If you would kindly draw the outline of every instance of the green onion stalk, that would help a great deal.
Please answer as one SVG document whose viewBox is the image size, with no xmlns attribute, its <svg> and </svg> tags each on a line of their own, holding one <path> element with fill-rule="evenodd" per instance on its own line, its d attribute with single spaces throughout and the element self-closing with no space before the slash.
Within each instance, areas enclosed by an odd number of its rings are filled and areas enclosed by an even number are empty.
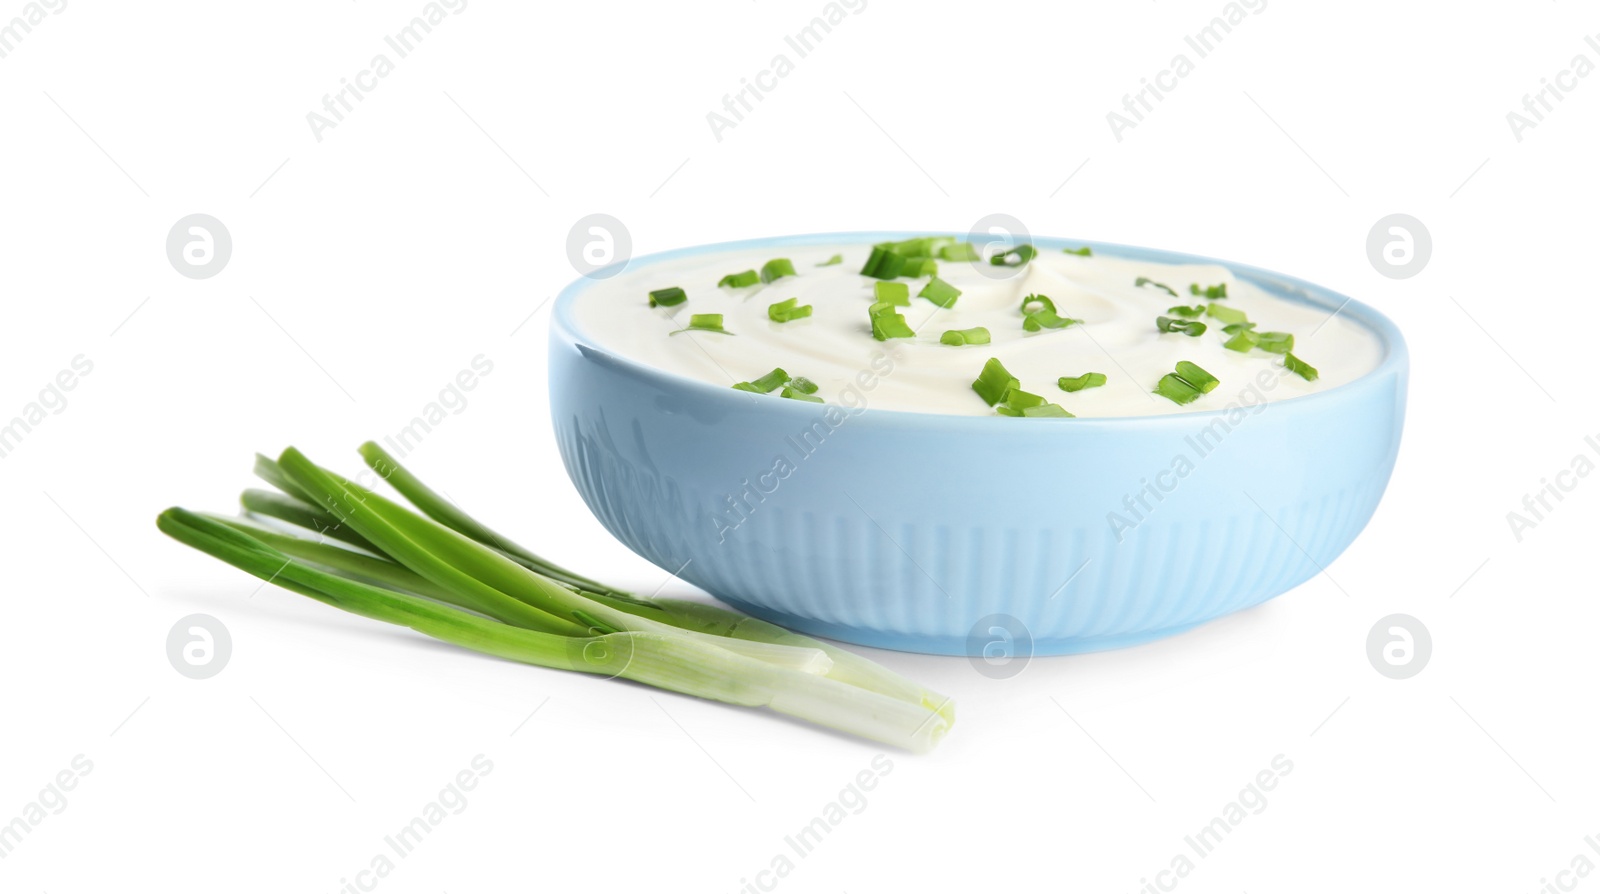
<svg viewBox="0 0 1600 894">
<path fill-rule="evenodd" d="M 932 749 L 955 721 L 952 701 L 851 652 L 728 609 L 695 601 L 638 597 L 554 564 L 483 525 L 430 488 L 374 442 L 359 448 L 368 466 L 416 511 L 317 465 L 292 447 L 275 459 L 257 456 L 256 473 L 279 491 L 246 490 L 240 499 L 247 516 L 232 518 L 173 508 L 161 513 L 157 526 L 174 539 L 284 588 L 355 614 L 399 625 L 478 652 L 544 667 L 623 678 L 668 690 L 742 706 L 761 707 L 917 753 Z M 272 525 L 289 524 L 316 534 L 314 539 Z"/>
</svg>

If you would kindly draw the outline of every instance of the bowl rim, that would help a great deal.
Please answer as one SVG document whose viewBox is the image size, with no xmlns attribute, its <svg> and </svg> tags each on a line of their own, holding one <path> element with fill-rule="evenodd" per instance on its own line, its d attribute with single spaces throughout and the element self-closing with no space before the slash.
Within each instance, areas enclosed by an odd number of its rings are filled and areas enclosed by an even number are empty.
<svg viewBox="0 0 1600 894">
<path fill-rule="evenodd" d="M 1156 262 L 1218 265 L 1280 299 L 1314 307 L 1353 320 L 1379 339 L 1384 354 L 1376 366 L 1362 375 L 1327 390 L 1266 402 L 1266 406 L 1311 408 L 1309 404 L 1332 401 L 1381 377 L 1405 374 L 1408 367 L 1408 352 L 1403 335 L 1391 319 L 1371 306 L 1307 280 L 1255 266 L 1197 254 L 1118 243 L 1030 235 L 1027 241 L 1039 248 L 1054 249 L 1088 246 L 1098 255 Z M 626 271 L 667 261 L 726 251 L 850 243 L 867 244 L 928 236 L 968 239 L 972 234 L 943 231 L 843 231 L 781 235 L 693 245 L 622 259 L 576 279 L 561 290 L 553 301 L 551 331 L 636 375 L 666 387 L 685 388 L 710 400 L 744 401 L 749 393 L 716 385 L 650 365 L 599 346 L 573 319 L 574 305 L 585 292 Z M 1001 426 L 1002 431 L 1041 431 L 1040 423 L 1092 428 L 1164 425 L 1225 416 L 1234 410 L 1229 406 L 1136 416 L 1041 418 L 1026 426 Z M 991 417 L 882 408 L 837 406 L 851 415 L 941 427 L 992 423 Z M 767 403 L 769 410 L 808 419 L 825 406 L 807 402 L 774 400 Z"/>
</svg>

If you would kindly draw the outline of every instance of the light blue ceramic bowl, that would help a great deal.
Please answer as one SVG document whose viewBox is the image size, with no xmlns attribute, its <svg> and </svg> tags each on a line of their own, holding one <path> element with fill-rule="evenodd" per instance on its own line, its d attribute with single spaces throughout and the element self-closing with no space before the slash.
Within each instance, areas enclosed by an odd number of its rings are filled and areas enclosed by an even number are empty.
<svg viewBox="0 0 1600 894">
<path fill-rule="evenodd" d="M 1120 647 L 1166 636 L 1277 596 L 1315 575 L 1347 547 L 1371 518 L 1390 478 L 1401 436 L 1409 364 L 1402 335 L 1388 319 L 1366 306 L 1304 281 L 1250 267 L 1165 251 L 1088 242 L 1096 254 L 1154 261 L 1220 263 L 1271 294 L 1338 313 L 1366 327 L 1383 343 L 1382 360 L 1373 372 L 1331 390 L 1244 409 L 1132 418 L 1014 420 L 863 409 L 833 427 L 818 404 L 763 398 L 666 373 L 607 352 L 576 325 L 573 309 L 596 283 L 588 278 L 570 285 L 555 301 L 549 361 L 553 420 L 565 466 L 586 502 L 609 531 L 641 556 L 741 610 L 805 632 L 854 643 L 917 652 L 974 655 L 1001 635 L 1017 639 L 1009 648 L 1056 654 Z M 629 269 L 703 252 L 906 239 L 915 233 L 851 233 L 783 237 L 685 249 L 631 260 Z M 743 498 L 752 509 L 730 532 L 727 500 L 746 492 L 746 482 L 768 493 Z M 807 430 L 827 432 L 821 446 L 804 456 L 794 440 Z M 1034 238 L 1044 251 L 1086 243 Z M 781 456 L 795 468 L 785 479 L 769 474 Z M 1187 457 L 1193 471 L 1178 477 L 1179 457 Z M 1216 394 L 1233 394 L 1241 383 L 1224 383 Z"/>
</svg>

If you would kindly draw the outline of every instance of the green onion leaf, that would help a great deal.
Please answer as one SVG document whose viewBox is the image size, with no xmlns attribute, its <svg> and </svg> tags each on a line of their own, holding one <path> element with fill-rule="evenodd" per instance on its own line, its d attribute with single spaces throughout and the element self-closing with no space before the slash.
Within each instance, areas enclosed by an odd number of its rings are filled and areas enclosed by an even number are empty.
<svg viewBox="0 0 1600 894">
<path fill-rule="evenodd" d="M 1179 297 L 1177 292 L 1176 292 L 1168 286 L 1145 277 L 1140 277 L 1136 278 L 1135 285 L 1137 287 L 1152 286 L 1160 289 L 1166 292 L 1173 297 Z"/>
<path fill-rule="evenodd" d="M 900 276 L 908 278 L 916 278 L 924 276 L 931 277 L 937 275 L 937 262 L 930 258 L 914 258 L 903 260 Z"/>
<path fill-rule="evenodd" d="M 996 266 L 1019 267 L 1029 262 L 1037 255 L 1037 251 L 1031 244 L 1023 243 L 991 256 L 990 264 Z"/>
<path fill-rule="evenodd" d="M 788 382 L 788 387 L 803 394 L 815 394 L 818 390 L 818 385 L 806 377 L 796 377 Z"/>
<path fill-rule="evenodd" d="M 799 400 L 816 403 L 826 403 L 823 399 L 812 394 L 802 391 L 791 386 L 785 386 L 780 393 L 780 398 Z"/>
<path fill-rule="evenodd" d="M 1026 392 L 1014 386 L 1007 390 L 1001 402 L 995 406 L 996 411 L 1003 415 L 1012 416 L 1022 416 L 1027 409 L 1040 407 L 1047 403 L 1044 397 L 1033 393 Z"/>
<path fill-rule="evenodd" d="M 707 314 L 692 314 L 688 325 L 668 334 L 673 335 L 687 331 L 699 331 L 714 332 L 723 334 L 734 335 L 723 328 L 723 314 L 717 313 L 709 313 Z"/>
<path fill-rule="evenodd" d="M 1191 403 L 1201 395 L 1215 389 L 1220 382 L 1208 372 L 1189 361 L 1180 361 L 1176 366 L 1176 372 L 1164 375 L 1157 385 L 1155 392 L 1181 405 Z"/>
<path fill-rule="evenodd" d="M 1247 315 L 1242 311 L 1212 302 L 1204 307 L 1207 315 L 1227 325 L 1237 325 L 1249 322 Z"/>
<path fill-rule="evenodd" d="M 1077 392 L 1085 389 L 1104 386 L 1108 380 L 1104 374 L 1096 372 L 1090 372 L 1076 377 L 1059 377 L 1057 386 L 1062 390 L 1068 392 Z"/>
<path fill-rule="evenodd" d="M 1083 322 L 1081 320 L 1059 316 L 1052 300 L 1046 296 L 1038 294 L 1029 294 L 1022 299 L 1021 308 L 1024 318 L 1023 327 L 1025 331 L 1036 332 L 1042 329 L 1058 329 Z"/>
<path fill-rule="evenodd" d="M 1208 393 L 1218 386 L 1219 380 L 1211 374 L 1190 361 L 1179 361 L 1175 367 L 1175 371 L 1178 376 L 1204 393 Z"/>
<path fill-rule="evenodd" d="M 924 297 L 939 306 L 945 308 L 952 307 L 962 291 L 935 276 L 918 292 L 918 297 Z"/>
<path fill-rule="evenodd" d="M 1255 330 L 1256 326 L 1255 322 L 1243 322 L 1227 324 L 1223 328 L 1223 332 L 1230 334 L 1235 334 L 1241 331 Z"/>
<path fill-rule="evenodd" d="M 742 288 L 757 284 L 761 280 L 759 275 L 754 269 L 724 276 L 718 283 L 718 287 Z"/>
<path fill-rule="evenodd" d="M 1257 345 L 1258 337 L 1254 332 L 1248 329 L 1237 329 L 1229 339 L 1224 342 L 1223 347 L 1227 349 L 1242 353 L 1247 353 Z M 1225 327 L 1225 331 L 1232 327 Z"/>
<path fill-rule="evenodd" d="M 1293 334 L 1280 332 L 1256 332 L 1258 338 L 1257 347 L 1264 351 L 1279 354 L 1285 354 L 1293 350 L 1294 344 Z"/>
<path fill-rule="evenodd" d="M 879 302 L 869 306 L 869 317 L 874 338 L 881 341 L 891 338 L 905 338 L 914 337 L 915 333 L 906 322 L 904 316 L 895 310 L 897 305 L 886 302 Z"/>
<path fill-rule="evenodd" d="M 1158 331 L 1164 333 L 1181 333 L 1192 337 L 1196 337 L 1204 333 L 1207 329 L 1206 324 L 1198 321 L 1189 321 L 1163 316 L 1158 316 L 1156 324 Z"/>
<path fill-rule="evenodd" d="M 803 305 L 797 306 L 798 298 L 792 298 L 769 305 L 768 311 L 769 319 L 782 323 L 811 316 L 813 311 L 812 305 Z"/>
<path fill-rule="evenodd" d="M 875 245 L 871 250 L 868 258 L 859 274 L 883 280 L 892 280 L 899 275 L 904 259 L 889 248 L 884 245 Z"/>
<path fill-rule="evenodd" d="M 874 296 L 875 302 L 906 306 L 910 306 L 909 288 L 907 284 L 894 282 L 881 281 L 874 283 Z"/>
<path fill-rule="evenodd" d="M 778 258 L 767 261 L 761 268 L 760 278 L 763 283 L 770 283 L 782 277 L 797 275 L 791 260 L 784 258 Z"/>
<path fill-rule="evenodd" d="M 963 242 L 955 242 L 950 244 L 943 245 L 938 248 L 937 256 L 940 260 L 953 261 L 976 261 L 980 259 L 980 255 L 972 244 Z"/>
<path fill-rule="evenodd" d="M 1076 249 L 1068 248 L 1063 248 L 1063 253 L 1084 257 L 1088 257 L 1092 256 L 1091 247 L 1084 246 Z"/>
<path fill-rule="evenodd" d="M 973 390 L 992 407 L 1005 398 L 1007 392 L 1020 386 L 1020 381 L 1009 373 L 998 358 L 989 358 L 979 376 L 972 384 Z"/>
<path fill-rule="evenodd" d="M 769 393 L 789 382 L 790 378 L 787 372 L 781 368 L 774 368 L 772 371 L 752 381 L 738 383 L 732 386 L 734 389 L 758 393 Z"/>
<path fill-rule="evenodd" d="M 1189 287 L 1189 291 L 1191 295 L 1203 297 L 1209 300 L 1224 299 L 1228 298 L 1226 282 L 1202 289 L 1198 284 L 1191 283 Z"/>
<path fill-rule="evenodd" d="M 833 266 L 842 264 L 843 260 L 842 254 L 834 254 L 832 257 L 825 261 L 817 264 L 814 266 L 821 267 Z"/>
<path fill-rule="evenodd" d="M 1046 403 L 1039 406 L 1026 408 L 1022 412 L 1022 416 L 1031 418 L 1041 417 L 1075 418 L 1073 414 L 1067 411 L 1062 407 L 1053 403 Z"/>
<path fill-rule="evenodd" d="M 1285 367 L 1308 381 L 1315 381 L 1319 376 L 1317 369 L 1302 361 L 1292 353 L 1285 351 L 1283 355 Z"/>
<path fill-rule="evenodd" d="M 649 307 L 669 307 L 681 304 L 686 300 L 686 295 L 683 289 L 678 287 L 671 287 L 649 292 Z"/>
<path fill-rule="evenodd" d="M 1205 306 L 1201 305 L 1187 306 L 1183 304 L 1167 308 L 1167 313 L 1190 319 L 1197 318 L 1205 311 Z"/>
<path fill-rule="evenodd" d="M 942 344 L 956 346 L 989 344 L 991 340 L 990 331 L 983 327 L 975 327 L 964 330 L 949 329 L 943 333 L 940 340 Z"/>
</svg>

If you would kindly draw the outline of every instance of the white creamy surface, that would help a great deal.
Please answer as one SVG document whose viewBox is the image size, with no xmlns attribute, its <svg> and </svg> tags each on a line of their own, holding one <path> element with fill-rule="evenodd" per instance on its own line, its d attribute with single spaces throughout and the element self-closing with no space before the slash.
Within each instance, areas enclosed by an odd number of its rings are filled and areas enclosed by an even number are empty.
<svg viewBox="0 0 1600 894">
<path fill-rule="evenodd" d="M 938 261 L 939 277 L 963 292 L 948 310 L 916 296 L 928 278 L 894 280 L 909 285 L 911 305 L 898 308 L 918 336 L 880 341 L 872 337 L 868 313 L 876 280 L 859 274 L 871 244 L 838 244 L 706 253 L 644 265 L 596 283 L 578 297 L 574 311 L 577 325 L 598 347 L 647 365 L 720 386 L 752 380 L 777 367 L 815 382 L 826 401 L 886 409 L 965 415 L 996 415 L 970 386 L 990 357 L 998 357 L 1025 389 L 1081 417 L 1145 416 L 1222 409 L 1237 401 L 1279 400 L 1319 391 L 1353 380 L 1375 368 L 1383 354 L 1380 339 L 1363 327 L 1329 311 L 1276 298 L 1213 264 L 1164 264 L 1102 256 L 1081 257 L 1047 249 L 1010 278 L 992 278 L 967 261 Z M 1157 331 L 1155 319 L 1174 305 L 1205 304 L 1187 288 L 1227 282 L 1229 298 L 1218 303 L 1245 312 L 1259 331 L 1283 331 L 1295 335 L 1294 355 L 1320 371 L 1313 383 L 1283 369 L 1281 356 L 1255 349 L 1243 354 L 1223 348 L 1222 322 L 1202 315 L 1207 331 L 1198 337 Z M 1221 380 L 1218 388 L 1183 407 L 1151 391 L 1180 359 L 1194 362 Z M 1020 301 L 1031 292 L 1051 297 L 1060 315 L 1084 321 L 1062 329 L 1025 332 Z M 774 257 L 789 257 L 798 275 L 741 289 L 716 286 L 722 276 L 760 267 Z M 814 307 L 811 317 L 782 324 L 768 320 L 767 306 L 790 297 Z M 992 343 L 957 347 L 939 343 L 942 332 L 977 326 L 988 328 Z M 697 313 L 722 313 L 729 335 L 695 331 L 670 335 Z M 1059 389 L 1057 379 L 1093 371 L 1106 374 L 1106 385 L 1069 394 Z M 648 292 L 672 286 L 684 288 L 689 300 L 673 308 L 649 308 Z M 1179 291 L 1176 299 L 1156 287 L 1133 285 L 1143 275 Z M 845 256 L 840 265 L 816 267 L 836 253 Z"/>
</svg>

